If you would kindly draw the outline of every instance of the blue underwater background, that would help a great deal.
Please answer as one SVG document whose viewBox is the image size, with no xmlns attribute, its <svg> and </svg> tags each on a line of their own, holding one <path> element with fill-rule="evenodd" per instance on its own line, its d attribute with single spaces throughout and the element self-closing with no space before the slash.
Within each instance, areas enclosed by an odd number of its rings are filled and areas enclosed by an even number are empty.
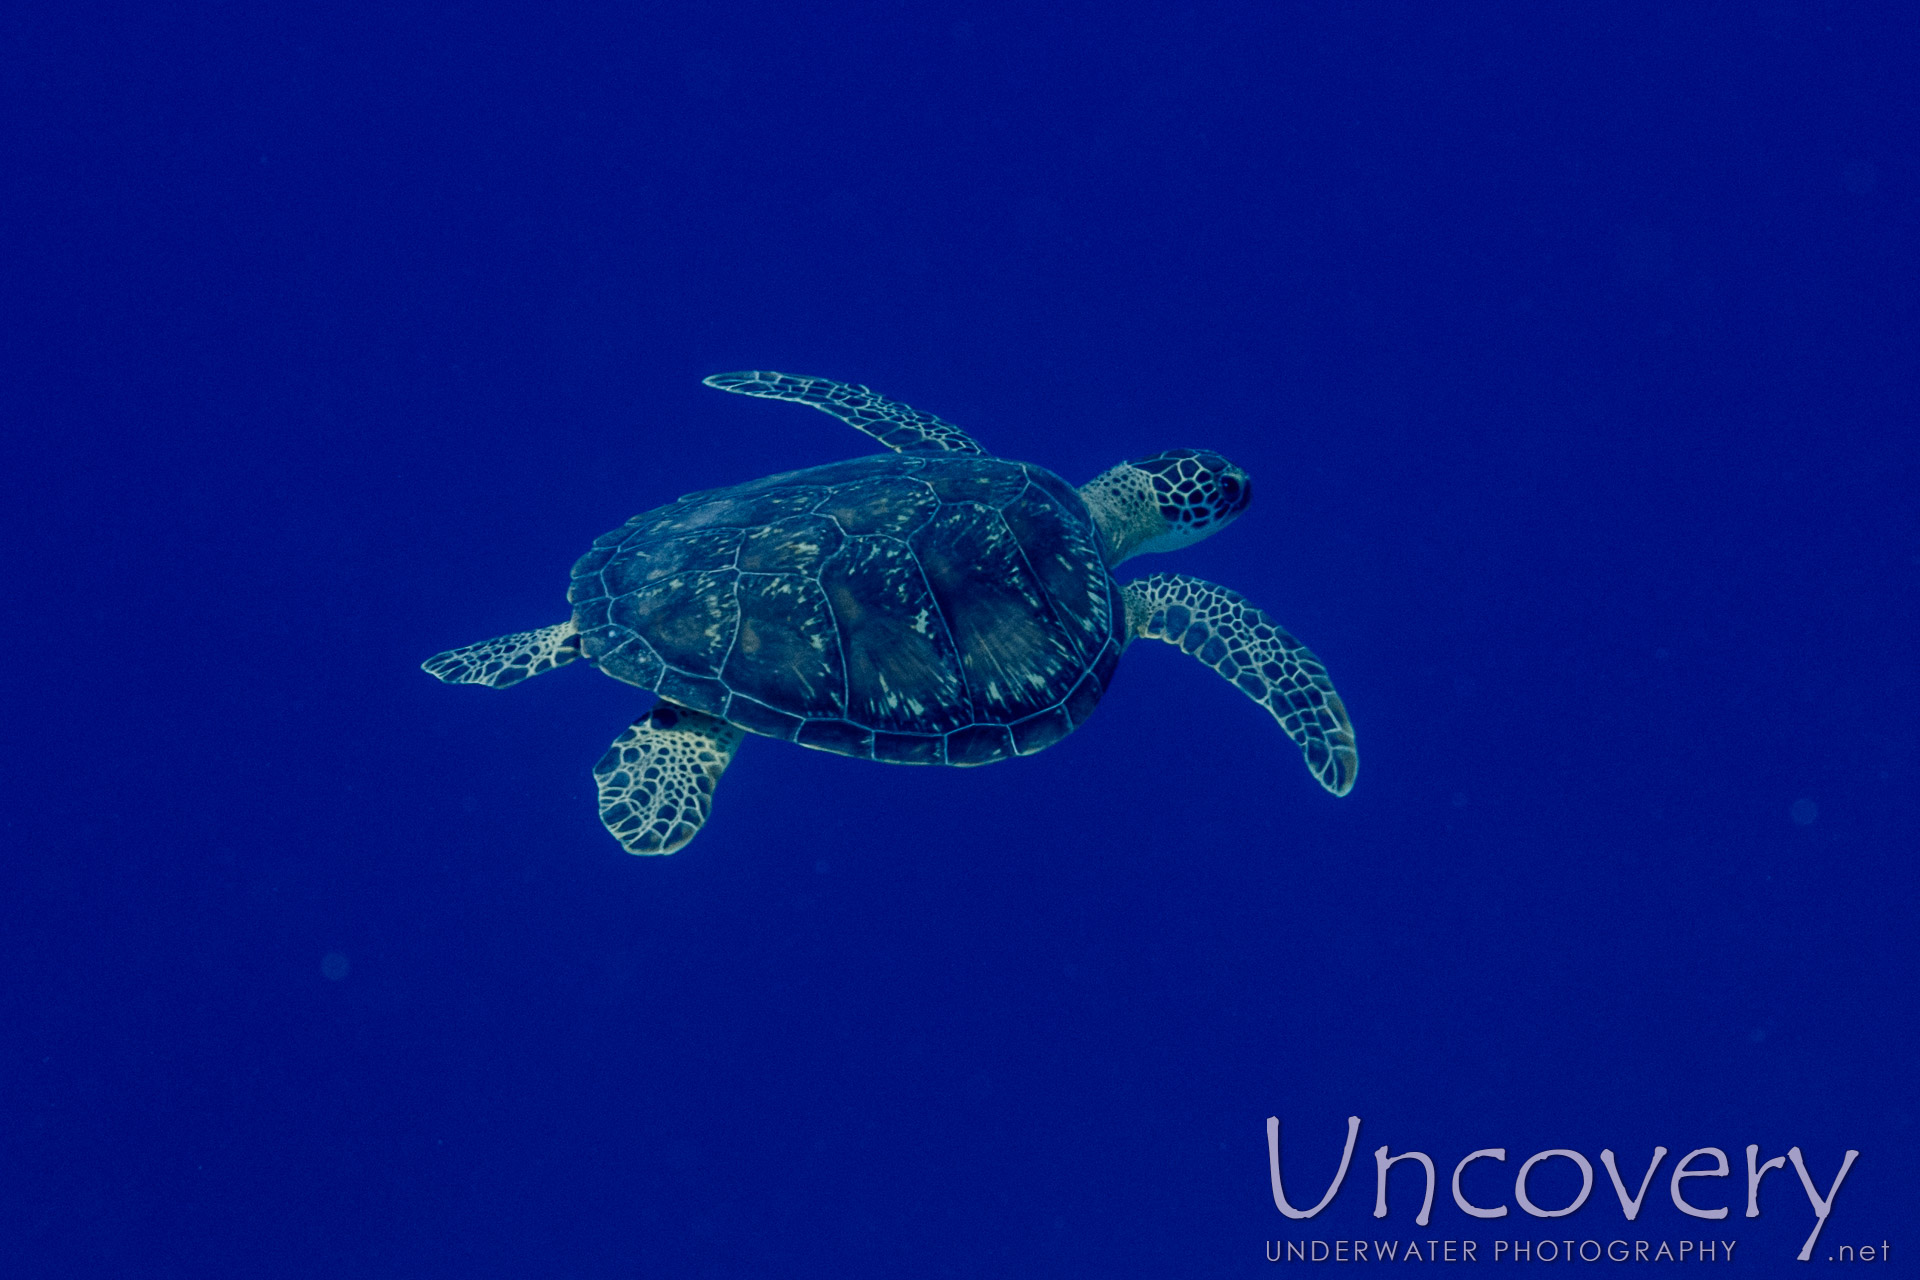
<svg viewBox="0 0 1920 1280">
<path fill-rule="evenodd" d="M 1792 1166 L 1770 1175 L 1748 1220 L 1744 1152 L 1801 1149 L 1821 1191 L 1856 1148 L 1813 1262 L 1890 1241 L 1895 1272 L 1920 1248 L 1916 1057 L 1920 293 L 1920 18 L 1885 3 L 1178 5 L 19 6 L 0 40 L 0 405 L 8 663 L 0 904 L 0 1272 L 69 1277 L 1244 1276 L 1284 1240 L 1493 1240 L 1739 1240 L 1736 1268 L 1785 1273 L 1816 1219 Z M 1181 445 L 1220 449 L 1256 478 L 1253 509 L 1218 538 L 1121 573 L 1189 572 L 1244 591 L 1322 656 L 1355 721 L 1363 768 L 1351 796 L 1326 795 L 1264 712 L 1173 648 L 1136 644 L 1092 721 L 1044 754 L 976 770 L 890 768 L 750 739 L 696 842 L 670 859 L 629 858 L 597 821 L 590 768 L 649 698 L 580 664 L 504 692 L 439 685 L 417 666 L 436 650 L 565 619 L 567 567 L 598 533 L 682 493 L 864 453 L 869 442 L 822 414 L 703 389 L 702 375 L 749 367 L 863 382 L 1079 483 L 1120 459 Z M 1599 1181 L 1573 1217 L 1469 1219 L 1447 1187 L 1459 1158 L 1492 1146 L 1465 1191 L 1512 1207 L 1516 1166 L 1540 1150 L 1582 1151 Z M 1311 1206 L 1331 1181 L 1350 1114 L 1363 1122 L 1347 1183 L 1318 1219 L 1283 1219 L 1270 1191 L 1266 1118 L 1280 1117 L 1289 1197 Z M 1378 1145 L 1431 1153 L 1441 1182 L 1427 1228 L 1414 1164 L 1394 1168 L 1390 1216 L 1372 1216 Z M 1728 1153 L 1732 1176 L 1685 1184 L 1721 1221 L 1684 1216 L 1667 1192 L 1675 1161 L 1705 1146 Z M 1597 1160 L 1607 1148 L 1635 1183 L 1656 1144 L 1672 1149 L 1630 1224 Z M 1541 1206 L 1568 1204 L 1579 1173 L 1557 1157 L 1530 1184 Z"/>
</svg>

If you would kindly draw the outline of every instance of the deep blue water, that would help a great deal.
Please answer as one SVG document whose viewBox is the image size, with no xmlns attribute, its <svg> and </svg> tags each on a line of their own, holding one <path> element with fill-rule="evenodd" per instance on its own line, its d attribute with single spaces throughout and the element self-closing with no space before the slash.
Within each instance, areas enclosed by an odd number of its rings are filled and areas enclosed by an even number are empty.
<svg viewBox="0 0 1920 1280">
<path fill-rule="evenodd" d="M 19 1276 L 1246 1276 L 1276 1240 L 1496 1240 L 1736 1240 L 1746 1274 L 1784 1273 L 1816 1219 L 1792 1167 L 1770 1175 L 1748 1220 L 1744 1154 L 1801 1148 L 1821 1191 L 1855 1148 L 1817 1253 L 1891 1241 L 1895 1271 L 1920 1247 L 1916 1142 L 1917 694 L 1920 40 L 1903 5 L 1761 4 L 1014 6 L 37 6 L 4 22 L 0 371 L 9 663 L 0 924 L 0 1270 Z M 703 389 L 702 375 L 747 367 L 862 381 L 1079 483 L 1118 460 L 1184 444 L 1221 449 L 1257 479 L 1252 511 L 1193 550 L 1126 567 L 1194 573 L 1244 591 L 1320 653 L 1355 720 L 1363 768 L 1351 796 L 1326 795 L 1264 713 L 1173 648 L 1136 644 L 1093 720 L 1046 753 L 976 771 L 898 769 L 749 740 L 700 839 L 668 860 L 626 856 L 597 822 L 590 767 L 648 698 L 580 664 L 504 692 L 438 685 L 416 665 L 438 649 L 564 619 L 566 568 L 597 533 L 681 493 L 863 453 L 866 441 L 825 416 Z M 1512 1197 L 1519 1162 L 1561 1147 L 1584 1153 L 1599 1181 L 1574 1217 L 1534 1220 Z M 1270 1192 L 1265 1120 L 1280 1117 L 1289 1197 L 1311 1206 L 1330 1180 L 1351 1114 L 1364 1121 L 1347 1183 L 1318 1219 L 1283 1219 Z M 1431 1153 L 1440 1183 L 1428 1228 L 1414 1225 L 1423 1175 L 1397 1165 L 1388 1219 L 1372 1217 L 1378 1145 Z M 1733 1166 L 1683 1193 L 1729 1219 L 1690 1219 L 1668 1194 L 1675 1161 L 1714 1146 Z M 1656 1143 L 1672 1149 L 1630 1224 L 1597 1160 L 1605 1147 L 1636 1184 Z M 1497 1146 L 1465 1191 L 1507 1218 L 1468 1218 L 1447 1185 L 1461 1156 Z M 1579 1173 L 1557 1157 L 1530 1184 L 1542 1207 L 1571 1201 Z"/>
</svg>

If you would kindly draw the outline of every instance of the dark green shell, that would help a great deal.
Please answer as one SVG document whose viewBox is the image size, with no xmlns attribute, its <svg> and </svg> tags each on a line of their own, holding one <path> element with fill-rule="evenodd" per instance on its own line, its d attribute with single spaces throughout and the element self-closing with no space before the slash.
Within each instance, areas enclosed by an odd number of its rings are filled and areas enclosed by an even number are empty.
<svg viewBox="0 0 1920 1280">
<path fill-rule="evenodd" d="M 976 456 L 888 454 L 820 467 L 690 496 L 640 515 L 601 538 L 575 565 L 570 595 L 585 657 L 617 678 L 756 732 L 840 753 L 895 762 L 971 765 L 1041 750 L 1078 726 L 1104 693 L 1124 642 L 1124 599 L 1102 559 L 1088 510 L 1073 488 L 1043 468 Z"/>
</svg>

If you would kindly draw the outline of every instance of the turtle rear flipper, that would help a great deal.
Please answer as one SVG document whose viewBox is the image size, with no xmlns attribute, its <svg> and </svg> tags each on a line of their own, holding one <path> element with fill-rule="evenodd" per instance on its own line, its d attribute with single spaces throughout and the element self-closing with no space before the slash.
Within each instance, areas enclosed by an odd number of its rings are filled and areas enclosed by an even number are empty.
<svg viewBox="0 0 1920 1280">
<path fill-rule="evenodd" d="M 1302 751 L 1311 772 L 1333 795 L 1345 795 L 1353 787 L 1358 763 L 1352 724 L 1319 659 L 1274 620 L 1234 591 L 1187 575 L 1160 574 L 1126 583 L 1124 589 L 1130 634 L 1173 643 L 1212 668 L 1269 711 Z"/>
<path fill-rule="evenodd" d="M 423 669 L 448 683 L 477 683 L 500 689 L 567 664 L 580 656 L 579 639 L 573 620 L 545 628 L 499 637 L 438 654 L 421 664 Z"/>
<path fill-rule="evenodd" d="M 601 817 L 608 830 L 633 854 L 669 854 L 682 847 L 696 835 L 709 815 L 713 791 L 745 732 L 715 717 L 663 701 L 633 724 L 611 746 L 594 769 Z"/>
</svg>

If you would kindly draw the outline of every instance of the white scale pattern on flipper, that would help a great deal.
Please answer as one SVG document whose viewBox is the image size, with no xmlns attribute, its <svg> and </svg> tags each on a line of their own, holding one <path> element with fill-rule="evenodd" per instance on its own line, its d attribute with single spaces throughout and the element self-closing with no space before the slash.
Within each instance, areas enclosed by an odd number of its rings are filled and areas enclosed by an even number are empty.
<svg viewBox="0 0 1920 1280">
<path fill-rule="evenodd" d="M 705 385 L 740 394 L 803 403 L 839 418 L 896 452 L 981 454 L 985 451 L 961 430 L 938 417 L 883 398 L 865 386 L 767 371 L 747 371 L 712 375 L 703 380 Z"/>
<path fill-rule="evenodd" d="M 685 845 L 698 833 L 710 813 L 714 789 L 745 732 L 718 718 L 663 702 L 629 727 L 612 745 L 594 768 L 601 818 L 608 830 L 633 854 L 670 854 Z"/>
<path fill-rule="evenodd" d="M 545 628 L 498 637 L 436 655 L 422 664 L 423 669 L 448 683 L 474 683 L 496 688 L 509 687 L 525 679 L 561 667 L 579 657 L 578 640 L 573 620 Z"/>
<path fill-rule="evenodd" d="M 1210 667 L 1267 709 L 1302 750 L 1311 773 L 1332 793 L 1343 796 L 1352 788 L 1357 772 L 1357 755 L 1351 722 L 1319 659 L 1280 625 L 1235 591 L 1186 575 L 1159 574 L 1127 583 L 1124 588 L 1131 634 L 1175 644 Z"/>
</svg>

